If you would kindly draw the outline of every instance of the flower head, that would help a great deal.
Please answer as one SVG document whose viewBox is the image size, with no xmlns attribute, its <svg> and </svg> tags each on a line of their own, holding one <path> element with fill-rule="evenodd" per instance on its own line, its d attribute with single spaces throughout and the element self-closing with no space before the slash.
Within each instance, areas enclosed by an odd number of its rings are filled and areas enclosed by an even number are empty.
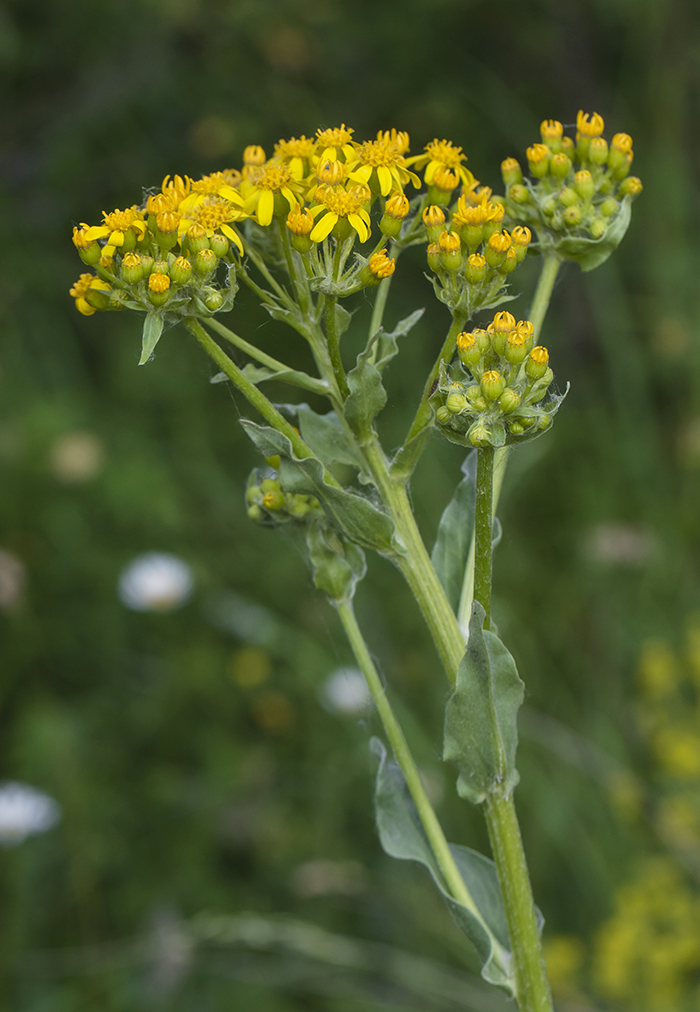
<svg viewBox="0 0 700 1012">
<path fill-rule="evenodd" d="M 348 165 L 349 178 L 367 186 L 372 178 L 376 179 L 378 189 L 385 198 L 394 189 L 403 190 L 403 186 L 410 180 L 416 188 L 420 185 L 420 179 L 407 169 L 407 163 L 403 153 L 403 136 L 407 139 L 407 135 L 385 133 L 380 135 L 377 140 L 365 142 L 359 146 L 354 158 L 350 159 Z"/>
<path fill-rule="evenodd" d="M 143 237 L 147 228 L 143 212 L 134 204 L 132 207 L 124 210 L 117 209 L 111 213 L 103 212 L 103 226 L 90 226 L 84 234 L 86 241 L 91 242 L 108 236 L 108 243 L 103 249 L 103 255 L 109 257 L 113 255 L 115 249 L 124 245 L 128 232 L 133 239 Z"/>
<path fill-rule="evenodd" d="M 343 123 L 340 128 L 317 129 L 316 144 L 320 159 L 324 160 L 329 158 L 334 161 L 341 151 L 346 161 L 352 158 L 354 151 L 352 140 L 353 128 L 347 128 Z"/>
<path fill-rule="evenodd" d="M 314 155 L 316 147 L 316 143 L 312 138 L 308 138 L 303 135 L 299 138 L 291 138 L 287 140 L 282 139 L 275 145 L 274 154 L 275 159 L 288 165 L 291 176 L 296 180 L 301 180 L 309 174 L 309 166 Z"/>
<path fill-rule="evenodd" d="M 220 232 L 236 245 L 242 256 L 243 252 L 243 245 L 240 237 L 230 224 L 248 217 L 247 213 L 240 207 L 223 197 L 215 195 L 202 196 L 201 200 L 190 204 L 182 215 L 178 227 L 180 239 L 195 225 L 200 226 L 206 236 L 212 236 L 215 232 Z"/>
<path fill-rule="evenodd" d="M 460 147 L 456 147 L 449 141 L 435 139 L 426 146 L 424 153 L 407 159 L 406 164 L 421 168 L 426 165 L 424 179 L 427 185 L 432 185 L 436 169 L 442 166 L 457 172 L 464 186 L 468 189 L 476 185 L 476 180 L 470 171 L 462 163 L 467 160 Z"/>
<path fill-rule="evenodd" d="M 365 242 L 370 236 L 370 220 L 368 212 L 363 206 L 358 196 L 340 187 L 319 187 L 316 191 L 315 198 L 318 202 L 309 212 L 317 220 L 310 237 L 315 241 L 321 241 L 327 237 L 340 219 L 345 219 L 356 232 L 361 242 Z"/>
<path fill-rule="evenodd" d="M 286 200 L 290 210 L 296 206 L 301 187 L 294 179 L 288 166 L 281 162 L 272 159 L 261 165 L 253 168 L 241 185 L 241 192 L 245 198 L 246 213 L 255 215 L 259 224 L 263 226 L 269 225 L 272 221 L 275 209 L 275 196 L 280 195 Z"/>
<path fill-rule="evenodd" d="M 604 132 L 604 120 L 598 113 L 586 114 L 581 109 L 578 113 L 576 123 L 578 135 L 583 137 L 592 138 L 599 136 Z"/>
<path fill-rule="evenodd" d="M 107 292 L 111 291 L 111 285 L 92 274 L 88 273 L 83 273 L 75 284 L 70 288 L 69 293 L 76 300 L 76 307 L 81 314 L 87 316 L 94 314 L 97 308 L 87 300 L 91 291 Z"/>
</svg>

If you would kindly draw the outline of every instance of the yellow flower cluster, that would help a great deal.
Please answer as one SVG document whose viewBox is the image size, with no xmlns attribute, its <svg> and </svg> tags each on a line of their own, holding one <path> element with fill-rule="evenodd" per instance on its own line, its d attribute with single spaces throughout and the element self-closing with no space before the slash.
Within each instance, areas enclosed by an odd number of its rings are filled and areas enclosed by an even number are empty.
<svg viewBox="0 0 700 1012">
<path fill-rule="evenodd" d="M 560 237 L 569 236 L 600 239 L 605 236 L 620 212 L 623 198 L 633 199 L 642 192 L 640 179 L 629 174 L 633 159 L 632 138 L 626 133 L 616 133 L 609 144 L 603 136 L 604 120 L 598 113 L 587 114 L 579 111 L 575 138 L 565 136 L 562 124 L 555 120 L 544 120 L 540 127 L 541 141 L 530 146 L 526 153 L 531 180 L 524 179 L 519 161 L 509 157 L 501 165 L 503 180 L 506 187 L 506 206 L 510 218 L 541 230 L 548 230 Z"/>
<path fill-rule="evenodd" d="M 182 308 L 190 299 L 211 302 L 216 267 L 221 259 L 232 265 L 236 250 L 241 257 L 247 251 L 237 226 L 247 220 L 262 228 L 287 226 L 287 240 L 303 254 L 332 235 L 339 242 L 352 238 L 364 244 L 372 235 L 371 210 L 378 198 L 384 203 L 380 231 L 396 239 L 411 208 L 403 189 L 409 184 L 418 189 L 422 183 L 411 167 L 425 168 L 424 175 L 432 202 L 445 202 L 459 182 L 473 190 L 477 182 L 463 164 L 467 157 L 449 141 L 436 139 L 419 155 L 408 158 L 409 136 L 395 129 L 378 132 L 376 139 L 360 142 L 353 140 L 353 129 L 343 126 L 318 130 L 314 138 L 303 136 L 279 140 L 270 159 L 259 144 L 244 149 L 241 169 L 219 171 L 194 179 L 177 175 L 166 177 L 159 191 L 148 195 L 143 203 L 106 214 L 99 225 L 81 224 L 73 229 L 73 241 L 83 262 L 96 270 L 96 275 L 83 275 L 74 287 L 77 309 L 87 315 L 104 308 Z M 247 234 L 249 242 L 255 242 L 255 229 Z"/>
</svg>

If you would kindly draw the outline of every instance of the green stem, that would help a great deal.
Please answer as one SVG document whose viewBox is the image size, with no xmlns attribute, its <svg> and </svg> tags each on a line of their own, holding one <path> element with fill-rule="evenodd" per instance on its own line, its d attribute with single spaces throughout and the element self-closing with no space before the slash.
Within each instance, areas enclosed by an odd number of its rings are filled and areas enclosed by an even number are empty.
<svg viewBox="0 0 700 1012">
<path fill-rule="evenodd" d="M 376 436 L 361 448 L 377 486 L 396 526 L 397 532 L 405 548 L 405 553 L 395 555 L 394 560 L 410 587 L 428 625 L 449 681 L 454 685 L 458 668 L 464 654 L 465 644 L 455 616 L 432 564 L 417 526 L 404 482 L 391 479 L 387 460 Z"/>
<path fill-rule="evenodd" d="M 183 321 L 205 351 L 267 422 L 290 439 L 297 460 L 315 456 L 296 430 L 258 388 L 253 384 L 210 336 L 198 320 L 189 318 Z M 341 487 L 335 478 L 326 470 L 323 477 L 326 483 L 337 488 Z"/>
<path fill-rule="evenodd" d="M 432 392 L 434 384 L 438 377 L 441 361 L 449 362 L 454 354 L 457 337 L 465 323 L 465 316 L 454 317 L 444 343 L 425 384 L 423 395 L 410 429 L 404 442 L 404 446 L 422 431 L 429 422 L 431 415 L 431 410 L 428 400 Z"/>
<path fill-rule="evenodd" d="M 488 796 L 485 805 L 485 814 L 505 908 L 511 947 L 519 1012 L 551 1012 L 552 1007 L 537 924 L 533 897 L 512 794 L 506 795 L 494 793 Z M 491 446 L 478 449 L 476 488 L 474 597 L 482 606 L 486 614 L 484 627 L 489 630 L 491 623 L 492 542 L 494 475 L 494 450 Z"/>
<path fill-rule="evenodd" d="M 424 788 L 422 780 L 405 737 L 391 706 L 358 624 L 351 604 L 338 602 L 336 607 L 355 658 L 364 675 L 374 703 L 397 762 L 400 767 L 421 821 L 424 830 L 447 887 L 454 899 L 481 918 L 474 902 L 458 870 L 441 826 Z"/>
<path fill-rule="evenodd" d="M 393 275 L 382 280 L 377 288 L 376 295 L 369 327 L 368 340 L 374 336 L 381 327 L 384 313 L 393 276 Z"/>
<path fill-rule="evenodd" d="M 289 366 L 273 358 L 251 344 L 214 318 L 210 318 L 205 321 L 207 326 L 215 331 L 231 343 L 268 368 L 275 372 L 289 372 L 293 371 Z M 323 396 L 329 396 L 329 386 L 322 380 L 316 379 L 301 373 L 297 373 L 296 385 Z"/>
<path fill-rule="evenodd" d="M 544 259 L 537 286 L 529 314 L 529 319 L 533 323 L 536 341 L 538 337 L 549 305 L 554 285 L 561 263 L 556 253 L 548 253 Z"/>
<path fill-rule="evenodd" d="M 337 297 L 329 296 L 326 301 L 324 312 L 325 329 L 329 355 L 335 377 L 343 400 L 350 394 L 340 351 L 340 340 L 337 333 L 335 309 L 337 302 Z"/>
</svg>

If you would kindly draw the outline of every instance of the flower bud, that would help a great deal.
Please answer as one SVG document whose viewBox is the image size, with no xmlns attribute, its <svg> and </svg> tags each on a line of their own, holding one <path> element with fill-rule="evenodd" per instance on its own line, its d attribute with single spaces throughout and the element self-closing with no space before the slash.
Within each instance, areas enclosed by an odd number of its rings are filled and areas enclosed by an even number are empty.
<svg viewBox="0 0 700 1012">
<path fill-rule="evenodd" d="M 569 227 L 574 227 L 580 223 L 582 215 L 580 205 L 573 205 L 566 208 L 563 215 L 564 222 Z"/>
<path fill-rule="evenodd" d="M 194 259 L 194 268 L 197 273 L 203 276 L 209 275 L 215 270 L 218 265 L 218 259 L 213 250 L 209 248 L 199 250 Z"/>
<path fill-rule="evenodd" d="M 442 425 L 448 424 L 452 417 L 452 414 L 446 405 L 440 405 L 436 410 L 436 418 L 438 422 Z"/>
<path fill-rule="evenodd" d="M 531 174 L 537 178 L 543 178 L 548 172 L 551 151 L 545 144 L 538 143 L 527 148 L 526 153 Z"/>
<path fill-rule="evenodd" d="M 181 286 L 188 283 L 192 274 L 192 265 L 189 259 L 183 256 L 176 258 L 170 269 L 170 276 L 174 285 Z"/>
<path fill-rule="evenodd" d="M 510 414 L 519 404 L 521 399 L 519 394 L 513 389 L 507 386 L 499 398 L 499 405 L 504 414 Z"/>
<path fill-rule="evenodd" d="M 140 254 L 142 278 L 145 278 L 153 272 L 155 265 L 155 261 L 153 257 L 147 254 Z"/>
<path fill-rule="evenodd" d="M 571 187 L 566 187 L 559 192 L 558 201 L 566 207 L 574 206 L 578 204 L 580 199 L 578 193 Z"/>
<path fill-rule="evenodd" d="M 501 164 L 501 171 L 504 184 L 507 187 L 513 184 L 517 184 L 522 183 L 522 171 L 519 163 L 515 158 L 509 157 L 504 160 Z"/>
<path fill-rule="evenodd" d="M 621 182 L 618 191 L 621 196 L 629 195 L 633 198 L 636 198 L 642 192 L 643 188 L 642 181 L 637 177 L 633 176 L 629 176 Z"/>
<path fill-rule="evenodd" d="M 203 249 L 208 247 L 208 240 L 205 229 L 198 223 L 193 223 L 189 228 L 186 234 L 186 245 L 188 252 L 194 255 Z"/>
<path fill-rule="evenodd" d="M 592 238 L 597 239 L 601 238 L 607 230 L 608 222 L 604 217 L 597 217 L 590 222 L 589 229 Z"/>
<path fill-rule="evenodd" d="M 512 184 L 508 190 L 508 197 L 517 204 L 524 205 L 530 201 L 530 192 L 526 186 L 522 184 Z"/>
<path fill-rule="evenodd" d="M 616 199 L 609 197 L 601 203 L 598 209 L 601 215 L 607 218 L 615 216 L 619 209 L 620 205 Z"/>
<path fill-rule="evenodd" d="M 572 159 L 574 158 L 576 147 L 573 138 L 565 135 L 561 140 L 561 150 L 565 153 Z"/>
<path fill-rule="evenodd" d="M 217 258 L 225 257 L 229 251 L 230 243 L 227 237 L 220 233 L 214 233 L 209 239 L 209 246 L 214 252 Z"/>
<path fill-rule="evenodd" d="M 482 355 L 490 349 L 491 345 L 491 337 L 488 331 L 481 328 L 476 328 L 473 332 L 479 346 Z"/>
<path fill-rule="evenodd" d="M 262 165 L 266 160 L 266 154 L 263 148 L 258 145 L 249 145 L 244 149 L 243 156 L 243 162 L 244 166 L 256 167 Z"/>
<path fill-rule="evenodd" d="M 308 211 L 302 211 L 297 208 L 289 211 L 286 222 L 287 227 L 291 233 L 291 242 L 293 247 L 297 252 L 306 253 L 310 250 L 313 245 L 313 241 L 308 237 L 314 226 L 314 219 Z"/>
<path fill-rule="evenodd" d="M 514 420 L 509 422 L 508 427 L 510 433 L 514 435 L 521 435 L 525 430 L 523 426 L 520 422 Z"/>
<path fill-rule="evenodd" d="M 456 393 L 448 394 L 445 404 L 445 406 L 451 414 L 459 414 L 469 409 L 469 403 L 466 397 L 462 394 Z"/>
<path fill-rule="evenodd" d="M 154 306 L 162 306 L 168 301 L 170 285 L 170 279 L 166 274 L 153 272 L 149 277 L 148 285 L 149 291 L 149 299 Z"/>
<path fill-rule="evenodd" d="M 445 221 L 445 214 L 441 207 L 432 204 L 423 211 L 422 219 L 425 224 L 429 241 L 433 242 L 437 242 L 438 237 L 443 230 Z"/>
<path fill-rule="evenodd" d="M 587 170 L 579 170 L 574 177 L 574 188 L 577 194 L 584 200 L 590 200 L 595 192 L 595 185 L 591 173 Z"/>
<path fill-rule="evenodd" d="M 572 162 L 568 155 L 564 152 L 558 152 L 551 157 L 550 164 L 550 172 L 557 178 L 562 179 L 566 177 L 572 168 Z"/>
<path fill-rule="evenodd" d="M 427 248 L 427 255 L 428 265 L 431 270 L 437 273 L 442 270 L 441 257 L 441 253 L 440 248 L 437 243 L 430 243 Z"/>
<path fill-rule="evenodd" d="M 628 175 L 633 159 L 633 152 L 631 152 L 625 156 L 621 164 L 616 167 L 612 170 L 612 176 L 613 180 L 618 181 L 622 180 Z"/>
<path fill-rule="evenodd" d="M 462 332 L 457 337 L 456 344 L 458 355 L 462 363 L 469 367 L 473 366 L 480 360 L 482 353 L 477 340 L 473 333 Z"/>
<path fill-rule="evenodd" d="M 519 364 L 524 361 L 528 354 L 529 350 L 527 337 L 518 329 L 514 329 L 507 337 L 505 348 L 505 358 L 511 364 Z"/>
<path fill-rule="evenodd" d="M 259 505 L 254 503 L 249 506 L 247 510 L 247 514 L 248 518 L 254 521 L 259 521 L 263 518 L 263 514 L 261 509 Z"/>
<path fill-rule="evenodd" d="M 630 135 L 623 133 L 614 134 L 610 147 L 608 158 L 608 164 L 610 168 L 614 170 L 625 164 L 627 160 L 627 156 L 632 153 L 632 139 Z"/>
<path fill-rule="evenodd" d="M 86 225 L 81 225 L 80 228 L 74 226 L 72 240 L 78 251 L 80 258 L 86 265 L 93 266 L 98 263 L 101 257 L 102 253 L 101 247 L 97 241 L 87 239 L 87 234 L 90 228 Z"/>
<path fill-rule="evenodd" d="M 498 399 L 502 393 L 505 387 L 505 380 L 501 374 L 496 370 L 489 370 L 483 373 L 481 380 L 481 390 L 487 401 L 494 401 Z"/>
<path fill-rule="evenodd" d="M 446 230 L 439 235 L 438 244 L 440 251 L 440 261 L 442 266 L 445 270 L 452 271 L 458 270 L 461 264 L 461 244 L 459 236 Z"/>
<path fill-rule="evenodd" d="M 147 197 L 146 207 L 148 214 L 156 218 L 161 212 L 174 210 L 173 200 L 168 194 L 161 192 Z"/>
<path fill-rule="evenodd" d="M 473 254 L 468 257 L 465 269 L 465 277 L 470 284 L 477 284 L 481 282 L 486 274 L 487 264 L 485 257 L 480 254 Z"/>
<path fill-rule="evenodd" d="M 563 126 L 560 121 L 552 120 L 544 120 L 540 126 L 540 131 L 543 143 L 547 145 L 555 154 L 561 150 L 561 141 L 563 134 Z"/>
<path fill-rule="evenodd" d="M 542 202 L 540 209 L 545 216 L 550 217 L 557 211 L 557 201 L 552 195 Z"/>
<path fill-rule="evenodd" d="M 397 192 L 392 195 L 385 203 L 385 211 L 380 223 L 380 229 L 383 234 L 392 237 L 396 236 L 400 233 L 403 221 L 408 214 L 410 209 L 409 201 L 403 193 Z"/>
<path fill-rule="evenodd" d="M 514 227 L 511 233 L 511 237 L 516 254 L 518 263 L 522 262 L 527 252 L 528 247 L 531 241 L 532 237 L 531 231 L 528 227 L 519 225 Z"/>
<path fill-rule="evenodd" d="M 484 248 L 484 256 L 489 266 L 495 268 L 499 267 L 504 261 L 512 243 L 509 233 L 505 232 L 494 232 L 489 239 L 487 244 Z"/>
<path fill-rule="evenodd" d="M 429 191 L 429 200 L 433 203 L 444 206 L 449 204 L 454 190 L 458 185 L 460 178 L 458 173 L 441 164 L 434 172 Z"/>
<path fill-rule="evenodd" d="M 548 366 L 549 356 L 547 349 L 543 346 L 538 345 L 532 349 L 525 364 L 525 372 L 529 379 L 536 380 L 544 376 Z"/>
<path fill-rule="evenodd" d="M 382 249 L 370 257 L 361 274 L 362 278 L 366 285 L 376 285 L 386 278 L 390 277 L 395 272 L 395 260 L 387 256 L 386 249 Z"/>
<path fill-rule="evenodd" d="M 601 166 L 607 161 L 608 155 L 608 145 L 606 140 L 602 136 L 591 139 L 588 158 L 594 165 Z"/>
<path fill-rule="evenodd" d="M 490 434 L 488 429 L 483 422 L 478 422 L 469 430 L 468 437 L 473 446 L 477 447 L 489 445 Z"/>
<path fill-rule="evenodd" d="M 507 251 L 505 259 L 501 265 L 497 268 L 500 274 L 504 275 L 508 275 L 514 270 L 515 270 L 519 263 L 516 250 L 512 245 Z"/>
<path fill-rule="evenodd" d="M 277 511 L 281 509 L 284 504 L 284 494 L 280 491 L 269 491 L 264 494 L 262 498 L 262 506 L 269 511 Z"/>
<path fill-rule="evenodd" d="M 521 320 L 516 325 L 515 330 L 523 336 L 526 342 L 527 351 L 529 352 L 532 348 L 534 344 L 534 326 L 530 320 Z"/>
<path fill-rule="evenodd" d="M 162 250 L 166 251 L 175 246 L 178 240 L 178 228 L 180 220 L 180 216 L 176 211 L 168 210 L 159 213 L 156 218 L 156 224 L 155 237 L 156 241 Z"/>
<path fill-rule="evenodd" d="M 581 109 L 577 116 L 577 153 L 580 161 L 588 157 L 590 147 L 590 143 L 593 138 L 602 135 L 604 128 L 604 120 L 598 113 L 586 114 Z"/>
<path fill-rule="evenodd" d="M 127 253 L 123 256 L 120 271 L 120 276 L 123 281 L 130 285 L 137 284 L 141 279 L 143 275 L 143 270 L 141 257 L 137 254 L 133 253 Z"/>
<path fill-rule="evenodd" d="M 322 162 L 319 162 L 316 168 L 316 177 L 321 184 L 333 186 L 339 185 L 345 180 L 347 173 L 346 164 L 338 160 L 328 159 Z"/>
</svg>

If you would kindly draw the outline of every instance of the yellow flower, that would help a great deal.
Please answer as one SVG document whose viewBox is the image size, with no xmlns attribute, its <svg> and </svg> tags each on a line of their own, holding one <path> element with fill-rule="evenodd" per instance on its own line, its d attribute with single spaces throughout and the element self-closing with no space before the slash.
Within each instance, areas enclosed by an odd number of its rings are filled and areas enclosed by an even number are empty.
<svg viewBox="0 0 700 1012">
<path fill-rule="evenodd" d="M 587 114 L 581 110 L 578 112 L 576 125 L 578 135 L 590 138 L 600 136 L 604 130 L 604 119 L 597 113 Z"/>
<path fill-rule="evenodd" d="M 247 213 L 240 208 L 233 205 L 229 200 L 215 194 L 202 197 L 201 201 L 191 204 L 181 218 L 178 227 L 178 233 L 180 240 L 193 224 L 197 224 L 203 228 L 207 236 L 211 236 L 216 232 L 220 232 L 236 245 L 239 251 L 243 256 L 243 246 L 240 236 L 228 223 L 238 221 L 248 217 Z M 186 201 L 179 206 L 181 210 L 185 205 Z"/>
<path fill-rule="evenodd" d="M 347 162 L 354 156 L 354 148 L 351 140 L 354 129 L 345 127 L 343 123 L 340 128 L 331 128 L 323 130 L 317 130 L 316 143 L 320 160 L 337 160 L 339 150 Z"/>
<path fill-rule="evenodd" d="M 288 166 L 273 159 L 253 169 L 241 185 L 241 192 L 245 199 L 245 208 L 247 213 L 256 215 L 259 225 L 266 226 L 272 222 L 275 205 L 275 195 L 280 194 L 285 198 L 291 211 L 297 206 L 298 200 L 297 195 L 301 189 L 300 184 L 294 180 Z"/>
<path fill-rule="evenodd" d="M 70 288 L 69 293 L 76 300 L 76 307 L 81 314 L 87 316 L 94 314 L 96 310 L 87 300 L 87 296 L 91 290 L 102 291 L 107 292 L 111 290 L 110 284 L 89 273 L 83 273 L 75 284 Z"/>
<path fill-rule="evenodd" d="M 386 197 L 394 189 L 403 190 L 404 185 L 410 180 L 416 188 L 420 186 L 420 180 L 416 175 L 408 170 L 406 160 L 401 149 L 401 142 L 392 139 L 388 133 L 375 141 L 368 141 L 361 144 L 352 158 L 348 159 L 348 174 L 351 179 L 366 186 L 374 175 L 382 196 Z"/>
<path fill-rule="evenodd" d="M 552 140 L 559 140 L 563 134 L 563 126 L 561 122 L 554 120 L 546 120 L 541 123 L 540 128 L 541 136 L 543 141 Z"/>
<path fill-rule="evenodd" d="M 222 197 L 241 209 L 245 202 L 238 188 L 230 184 L 231 180 L 238 176 L 234 169 L 226 172 L 217 172 L 202 177 L 196 181 L 188 179 L 189 187 L 189 194 L 176 206 L 180 213 L 185 214 L 193 207 L 205 201 L 212 196 Z"/>
<path fill-rule="evenodd" d="M 407 154 L 410 144 L 408 132 L 402 131 L 397 131 L 394 127 L 389 131 L 378 131 L 377 136 L 377 141 L 382 142 L 390 142 L 398 146 L 400 154 Z"/>
<path fill-rule="evenodd" d="M 449 141 L 435 138 L 432 142 L 425 146 L 425 153 L 406 159 L 406 166 L 415 165 L 416 169 L 425 166 L 424 180 L 427 185 L 431 185 L 436 169 L 441 166 L 451 169 L 457 172 L 464 186 L 469 189 L 475 185 L 476 181 L 470 171 L 461 163 L 467 160 L 460 147 L 456 147 Z"/>
<path fill-rule="evenodd" d="M 385 214 L 395 219 L 402 220 L 408 215 L 410 208 L 408 200 L 403 193 L 398 192 L 393 194 L 385 203 Z"/>
<path fill-rule="evenodd" d="M 315 198 L 319 203 L 308 212 L 315 218 L 322 215 L 315 225 L 310 237 L 315 241 L 319 242 L 326 238 L 339 220 L 344 218 L 357 233 L 361 242 L 365 242 L 370 236 L 370 220 L 368 212 L 363 206 L 357 195 L 338 187 L 317 187 Z"/>
<path fill-rule="evenodd" d="M 275 146 L 274 156 L 276 160 L 287 164 L 291 175 L 295 180 L 300 180 L 309 175 L 309 167 L 315 151 L 315 141 L 303 135 L 299 138 L 292 138 L 288 140 L 280 140 Z"/>
<path fill-rule="evenodd" d="M 381 280 L 391 276 L 395 270 L 395 260 L 387 256 L 386 249 L 382 249 L 370 257 L 368 263 L 368 268 L 373 276 Z"/>
<path fill-rule="evenodd" d="M 301 211 L 293 208 L 290 212 L 287 218 L 286 225 L 294 235 L 303 236 L 308 236 L 314 226 L 314 219 L 311 213 L 307 210 Z"/>
<path fill-rule="evenodd" d="M 125 234 L 130 230 L 139 240 L 145 234 L 147 226 L 144 220 L 144 213 L 134 204 L 132 207 L 124 210 L 117 209 L 110 213 L 103 212 L 103 225 L 89 227 L 84 235 L 88 243 L 108 236 L 108 242 L 103 251 L 103 255 L 107 257 L 112 256 L 116 248 L 122 246 L 125 241 Z"/>
</svg>

